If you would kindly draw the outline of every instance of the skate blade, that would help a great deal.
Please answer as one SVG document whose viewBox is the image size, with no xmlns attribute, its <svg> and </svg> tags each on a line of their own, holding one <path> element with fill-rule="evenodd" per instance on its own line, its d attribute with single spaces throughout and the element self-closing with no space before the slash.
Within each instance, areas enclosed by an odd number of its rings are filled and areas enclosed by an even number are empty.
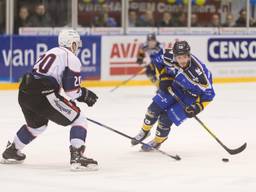
<svg viewBox="0 0 256 192">
<path fill-rule="evenodd" d="M 154 152 L 156 150 L 152 149 L 148 150 L 140 149 L 139 152 L 146 152 L 144 153 Z"/>
<path fill-rule="evenodd" d="M 22 161 L 24 160 L 18 161 L 14 159 L 1 159 L 0 164 L 21 164 L 25 161 Z"/>
<path fill-rule="evenodd" d="M 73 163 L 72 165 L 71 163 L 70 170 L 75 172 L 86 171 L 97 171 L 99 169 L 98 165 L 94 164 L 90 164 L 85 167 L 86 166 L 81 166 L 81 164 L 77 163 Z"/>
<path fill-rule="evenodd" d="M 158 152 L 156 151 L 160 148 L 159 147 L 157 148 L 152 148 L 146 149 L 140 148 L 139 152 L 147 152 L 145 153 L 150 152 Z"/>
</svg>

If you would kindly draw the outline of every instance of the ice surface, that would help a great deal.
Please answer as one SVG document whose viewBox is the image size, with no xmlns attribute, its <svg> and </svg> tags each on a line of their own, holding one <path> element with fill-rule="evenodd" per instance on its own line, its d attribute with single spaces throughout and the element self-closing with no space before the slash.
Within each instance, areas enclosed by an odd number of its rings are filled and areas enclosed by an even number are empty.
<svg viewBox="0 0 256 192">
<path fill-rule="evenodd" d="M 177 192 L 183 191 L 210 192 L 256 192 L 256 128 L 255 124 L 256 112 L 256 83 L 243 83 L 239 84 L 215 84 L 216 98 L 199 117 L 228 147 L 235 148 L 241 145 L 246 141 L 248 145 L 247 149 L 241 154 L 230 156 L 222 148 L 194 119 L 189 119 L 179 127 L 173 127 L 169 138 L 163 145 L 161 149 L 173 155 L 178 154 L 182 157 L 182 161 L 176 161 L 157 152 L 149 153 L 139 152 L 139 146 L 131 147 L 129 140 L 106 129 L 89 122 L 87 145 L 87 156 L 97 159 L 101 169 L 96 172 L 69 172 L 69 127 L 63 127 L 50 123 L 48 129 L 40 136 L 24 149 L 28 159 L 22 165 L 0 165 L 0 191 L 7 192 L 25 191 L 30 192 L 48 192 L 52 191 L 67 192 L 86 192 L 90 191 L 97 192 L 103 192 L 164 191 Z M 99 101 L 94 107 L 90 108 L 83 104 L 79 104 L 82 110 L 86 112 L 87 116 L 93 119 L 132 136 L 138 132 L 143 120 L 145 112 L 155 92 L 154 87 L 121 87 L 112 93 L 108 91 L 112 88 L 92 88 L 99 96 Z M 17 102 L 17 91 L 0 91 L 0 104 L 1 108 L 0 115 L 0 150 L 3 151 L 8 139 L 12 139 L 17 130 L 24 122 L 23 116 Z M 223 157 L 231 159 L 228 163 L 221 162 Z"/>
</svg>

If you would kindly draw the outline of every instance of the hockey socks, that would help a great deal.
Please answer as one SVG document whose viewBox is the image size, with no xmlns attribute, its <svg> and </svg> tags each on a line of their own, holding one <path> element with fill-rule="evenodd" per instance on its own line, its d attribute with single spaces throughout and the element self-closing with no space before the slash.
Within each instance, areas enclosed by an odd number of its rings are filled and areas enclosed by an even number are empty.
<svg viewBox="0 0 256 192">
<path fill-rule="evenodd" d="M 32 128 L 25 125 L 23 125 L 18 131 L 16 134 L 15 139 L 14 137 L 14 142 L 16 149 L 21 150 L 28 144 L 33 140 L 39 135 L 45 131 L 47 127 L 48 126 L 44 125 L 40 127 L 36 128 Z"/>
<path fill-rule="evenodd" d="M 70 142 L 72 146 L 78 148 L 82 146 L 83 145 L 84 145 L 86 139 L 87 133 L 87 129 L 81 126 L 73 126 L 72 128 L 71 126 L 70 133 Z"/>
</svg>

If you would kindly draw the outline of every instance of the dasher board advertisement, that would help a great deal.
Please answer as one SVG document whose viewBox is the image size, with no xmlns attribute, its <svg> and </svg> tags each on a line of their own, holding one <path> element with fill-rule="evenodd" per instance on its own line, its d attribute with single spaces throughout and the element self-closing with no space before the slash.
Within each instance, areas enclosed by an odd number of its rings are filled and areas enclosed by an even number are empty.
<svg viewBox="0 0 256 192">
<path fill-rule="evenodd" d="M 253 36 L 191 36 L 165 35 L 159 35 L 156 39 L 166 47 L 172 47 L 175 42 L 180 40 L 184 40 L 188 41 L 191 47 L 191 53 L 198 57 L 202 62 L 206 64 L 213 74 L 213 78 L 231 78 L 252 77 L 256 77 L 256 38 Z M 146 41 L 146 36 L 142 35 L 131 35 L 129 36 L 103 36 L 102 41 L 102 65 L 101 78 L 104 80 L 121 80 L 125 79 L 130 75 L 135 73 L 141 68 L 136 62 L 136 58 L 138 51 L 140 45 Z M 143 75 L 139 75 L 136 79 L 148 79 Z M 146 58 L 146 63 L 150 61 Z"/>
</svg>

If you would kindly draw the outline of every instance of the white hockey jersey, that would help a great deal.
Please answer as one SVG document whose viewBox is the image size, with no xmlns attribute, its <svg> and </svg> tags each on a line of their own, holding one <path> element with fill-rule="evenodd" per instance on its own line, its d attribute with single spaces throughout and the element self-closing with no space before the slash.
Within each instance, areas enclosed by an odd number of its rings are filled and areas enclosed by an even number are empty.
<svg viewBox="0 0 256 192">
<path fill-rule="evenodd" d="M 81 77 L 80 73 L 81 71 L 81 63 L 77 56 L 74 54 L 69 50 L 63 47 L 57 47 L 49 50 L 38 59 L 33 68 L 33 74 L 40 76 L 45 76 L 50 77 L 55 79 L 59 86 L 60 87 L 62 87 L 65 92 L 71 99 L 75 99 L 81 96 L 81 91 L 80 87 Z"/>
</svg>

